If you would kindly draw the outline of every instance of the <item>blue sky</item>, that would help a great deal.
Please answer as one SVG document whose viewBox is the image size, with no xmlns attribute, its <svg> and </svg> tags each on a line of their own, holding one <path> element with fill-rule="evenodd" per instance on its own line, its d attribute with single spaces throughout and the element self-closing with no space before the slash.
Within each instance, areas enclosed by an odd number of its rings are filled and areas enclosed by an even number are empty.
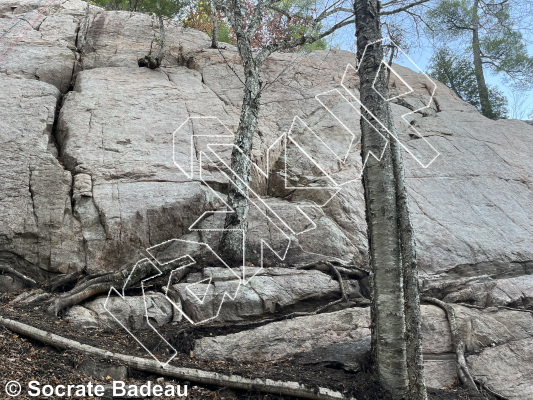
<svg viewBox="0 0 533 400">
<path fill-rule="evenodd" d="M 485 77 L 488 84 L 496 86 L 505 94 L 508 99 L 509 117 L 513 117 L 513 92 L 509 87 L 502 83 L 502 74 L 498 76 L 491 74 L 489 70 L 485 70 Z M 422 70 L 426 71 L 428 62 L 432 55 L 433 50 L 429 42 L 428 45 L 412 49 L 408 54 L 415 64 L 419 66 Z M 346 27 L 333 38 L 332 43 L 343 49 L 354 51 L 354 32 L 352 27 Z M 527 116 L 533 109 L 533 89 L 522 94 L 523 98 L 523 102 L 522 107 L 524 111 L 522 117 L 524 119 L 531 119 Z M 404 57 L 394 61 L 409 68 L 413 69 L 411 62 Z M 533 56 L 533 43 L 528 46 L 528 53 Z"/>
</svg>

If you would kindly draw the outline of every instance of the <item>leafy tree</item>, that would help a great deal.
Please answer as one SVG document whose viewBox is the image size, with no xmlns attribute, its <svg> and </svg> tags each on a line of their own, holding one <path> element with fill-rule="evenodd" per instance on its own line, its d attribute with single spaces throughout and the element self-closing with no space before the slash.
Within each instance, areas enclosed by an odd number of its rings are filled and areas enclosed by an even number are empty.
<svg viewBox="0 0 533 400">
<path fill-rule="evenodd" d="M 265 10 L 261 23 L 255 32 L 252 42 L 253 51 L 257 51 L 276 41 L 295 39 L 302 36 L 307 32 L 312 21 L 311 12 L 311 6 L 315 4 L 310 0 L 284 0 L 275 10 L 271 9 Z M 237 40 L 235 33 L 229 26 L 225 17 L 220 12 L 216 12 L 216 20 L 213 20 L 211 1 L 205 0 L 200 0 L 193 5 L 184 20 L 185 26 L 200 30 L 212 36 L 214 28 L 218 28 L 218 41 L 236 44 Z M 324 49 L 328 46 L 326 39 L 322 38 L 311 44 L 307 44 L 293 48 L 281 50 L 282 52 L 311 51 Z M 254 2 L 250 0 L 245 0 L 243 4 L 246 15 L 251 15 L 255 6 Z M 319 23 L 313 33 L 318 34 L 323 27 Z M 246 28 L 246 20 L 243 20 L 244 25 Z"/>
<path fill-rule="evenodd" d="M 123 10 L 150 13 L 170 18 L 175 18 L 180 15 L 187 4 L 187 0 L 110 0 L 94 0 L 93 3 L 107 10 Z"/>
<path fill-rule="evenodd" d="M 272 53 L 301 48 L 306 45 L 315 43 L 343 27 L 354 23 L 353 10 L 339 6 L 340 0 L 324 8 L 320 12 L 305 14 L 291 8 L 291 3 L 286 4 L 275 0 L 256 0 L 253 8 L 247 8 L 244 0 L 215 0 L 216 7 L 227 19 L 235 35 L 239 57 L 241 58 L 244 75 L 244 91 L 240 117 L 231 157 L 231 169 L 235 175 L 234 185 L 230 185 L 227 204 L 234 211 L 227 214 L 224 226 L 224 231 L 219 246 L 220 255 L 231 265 L 244 265 L 245 241 L 248 231 L 248 214 L 250 205 L 248 201 L 252 167 L 251 160 L 253 138 L 257 126 L 261 104 L 260 100 L 264 86 L 261 77 L 261 70 L 267 59 Z M 263 41 L 257 41 L 258 32 L 265 23 L 265 16 L 269 16 L 271 11 L 281 14 L 290 21 L 299 20 L 308 21 L 308 25 L 303 34 L 287 32 L 287 36 L 280 39 L 276 36 Z M 341 16 L 338 22 L 323 30 L 319 30 L 320 26 L 326 19 L 343 13 L 348 16 Z"/>
<path fill-rule="evenodd" d="M 498 118 L 498 112 L 493 109 L 490 97 L 490 92 L 485 80 L 485 68 L 497 74 L 502 73 L 515 84 L 525 87 L 533 84 L 533 58 L 528 55 L 526 44 L 522 31 L 521 21 L 527 19 L 528 11 L 523 8 L 529 5 L 527 0 L 441 0 L 439 4 L 427 13 L 429 23 L 434 35 L 441 40 L 449 40 L 460 39 L 462 43 L 470 43 L 463 48 L 472 54 L 478 95 L 482 114 L 489 118 Z M 463 41 L 468 38 L 468 42 Z"/>
<path fill-rule="evenodd" d="M 428 66 L 429 70 L 428 74 L 432 77 L 446 85 L 456 93 L 460 98 L 476 107 L 481 113 L 481 105 L 474 66 L 465 56 L 455 55 L 448 47 L 444 47 L 437 50 L 430 60 Z M 494 118 L 500 119 L 507 118 L 508 114 L 508 101 L 506 97 L 497 87 L 488 85 L 488 94 L 490 103 Z"/>
<path fill-rule="evenodd" d="M 213 31 L 216 30 L 217 42 L 223 42 L 232 44 L 236 43 L 235 39 L 227 22 L 221 13 L 214 11 L 210 1 L 206 0 L 200 0 L 191 3 L 188 13 L 184 17 L 183 22 L 184 26 L 202 31 L 213 37 Z M 211 46 L 216 48 L 217 46 Z"/>
</svg>

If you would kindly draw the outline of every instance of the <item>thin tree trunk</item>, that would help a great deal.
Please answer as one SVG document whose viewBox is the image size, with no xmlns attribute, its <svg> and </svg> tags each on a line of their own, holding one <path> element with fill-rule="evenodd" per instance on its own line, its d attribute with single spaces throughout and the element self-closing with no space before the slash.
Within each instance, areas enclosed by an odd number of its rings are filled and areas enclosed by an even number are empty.
<svg viewBox="0 0 533 400">
<path fill-rule="evenodd" d="M 474 0 L 473 9 L 473 16 L 472 43 L 473 53 L 474 67 L 482 113 L 486 117 L 491 118 L 495 118 L 491 103 L 490 104 L 489 94 L 484 75 L 481 54 L 479 35 L 479 23 L 478 8 L 479 0 Z"/>
<path fill-rule="evenodd" d="M 365 198 L 370 260 L 372 271 L 370 277 L 372 296 L 372 354 L 375 367 L 382 385 L 392 393 L 394 399 L 408 399 L 408 383 L 406 367 L 405 325 L 399 230 L 397 215 L 395 180 L 391 147 L 387 146 L 380 162 L 370 156 L 363 172 L 363 181 Z M 387 96 L 386 76 L 385 68 L 379 68 L 383 59 L 383 52 L 378 0 L 356 0 L 354 4 L 357 30 L 357 55 L 359 60 L 360 96 L 362 104 L 385 124 L 389 119 L 389 107 L 376 90 Z M 382 152 L 383 140 L 370 124 L 361 117 L 362 143 L 362 152 L 363 160 L 371 152 L 378 155 Z M 361 110 L 363 115 L 379 129 L 383 129 L 366 111 Z M 382 134 L 386 137 L 387 133 L 383 130 Z"/>
<path fill-rule="evenodd" d="M 219 252 L 225 261 L 233 265 L 244 265 L 245 254 L 245 245 L 248 228 L 247 220 L 249 209 L 249 184 L 251 180 L 251 157 L 253 138 L 257 125 L 260 103 L 261 89 L 262 83 L 260 78 L 259 67 L 253 58 L 253 53 L 250 41 L 244 34 L 237 34 L 237 43 L 240 56 L 243 62 L 245 77 L 244 95 L 239 124 L 231 157 L 231 169 L 236 176 L 231 178 L 237 185 L 230 185 L 228 196 L 228 204 L 234 211 L 226 215 L 225 228 L 219 247 Z"/>
<path fill-rule="evenodd" d="M 88 19 L 89 13 L 90 1 L 88 0 L 87 3 L 85 15 L 83 25 L 81 29 L 81 36 L 80 40 L 78 44 L 78 50 L 81 52 L 83 49 L 85 42 L 86 34 L 88 27 Z"/>
<path fill-rule="evenodd" d="M 213 0 L 211 0 L 212 25 L 212 38 L 211 48 L 216 49 L 218 48 L 218 25 L 216 9 L 215 5 Z"/>
<path fill-rule="evenodd" d="M 404 295 L 406 335 L 406 359 L 409 387 L 409 400 L 427 400 L 427 392 L 424 377 L 424 370 L 422 348 L 421 318 L 418 274 L 414 231 L 411 223 L 407 188 L 405 184 L 404 168 L 400 144 L 396 140 L 391 140 L 392 159 L 396 188 L 396 200 L 398 211 L 398 221 L 400 232 L 400 238 Z M 397 138 L 396 131 L 390 108 L 389 102 L 389 115 L 388 128 Z"/>
<path fill-rule="evenodd" d="M 160 49 L 157 56 L 156 57 L 156 62 L 159 68 L 165 56 L 166 50 L 166 44 L 165 31 L 163 18 L 162 14 L 157 17 L 159 18 L 160 38 Z"/>
</svg>

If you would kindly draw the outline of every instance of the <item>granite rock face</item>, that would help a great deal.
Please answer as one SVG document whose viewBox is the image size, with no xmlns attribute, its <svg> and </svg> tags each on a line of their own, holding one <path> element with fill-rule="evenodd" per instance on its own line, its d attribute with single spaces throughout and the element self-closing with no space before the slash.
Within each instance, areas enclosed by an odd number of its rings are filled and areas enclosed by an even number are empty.
<svg viewBox="0 0 533 400">
<path fill-rule="evenodd" d="M 238 122 L 242 97 L 242 73 L 236 47 L 229 45 L 219 51 L 210 49 L 208 35 L 166 21 L 167 55 L 159 71 L 138 67 L 137 60 L 147 54 L 159 30 L 157 19 L 147 14 L 107 11 L 90 5 L 85 47 L 78 46 L 87 4 L 79 0 L 60 0 L 32 11 L 34 0 L 1 1 L 0 6 L 0 32 L 9 31 L 0 42 L 0 266 L 9 266 L 38 281 L 77 270 L 90 273 L 120 270 L 147 256 L 146 250 L 179 238 L 192 249 L 205 242 L 216 251 L 224 218 L 224 202 L 229 184 L 225 168 Z M 439 82 L 432 99 L 433 84 L 424 75 L 397 65 L 393 66 L 403 80 L 391 75 L 390 92 L 398 97 L 391 104 L 400 141 L 405 146 L 404 157 L 423 293 L 451 302 L 472 304 L 487 310 L 456 306 L 459 326 L 467 347 L 467 358 L 476 376 L 485 377 L 488 385 L 511 398 L 531 398 L 531 351 L 531 314 L 500 307 L 533 309 L 533 126 L 520 120 L 488 120 Z M 360 175 L 362 166 L 359 145 L 358 78 L 345 68 L 354 61 L 354 54 L 340 49 L 307 54 L 272 54 L 262 72 L 266 86 L 252 152 L 255 167 L 251 187 L 258 196 L 250 212 L 248 267 L 267 267 L 222 308 L 220 319 L 229 322 L 258 319 L 299 310 L 310 310 L 340 297 L 338 282 L 330 272 L 296 270 L 292 268 L 321 260 L 339 261 L 356 267 L 357 281 L 344 270 L 343 274 L 353 305 L 369 295 L 363 271 L 368 270 L 365 211 Z M 236 352 L 239 335 L 200 340 L 194 353 L 210 359 L 233 356 L 272 359 L 303 349 L 302 362 L 314 354 L 323 361 L 355 370 L 361 365 L 323 354 L 340 355 L 348 342 L 363 352 L 369 332 L 368 310 L 359 307 L 270 324 L 242 334 L 243 348 Z M 447 322 L 441 309 L 424 305 L 424 349 L 429 386 L 448 387 L 456 377 Z M 182 275 L 176 289 L 183 309 L 201 319 L 213 316 L 213 303 L 195 309 L 188 287 L 196 282 L 197 295 L 212 291 L 215 300 L 220 293 L 239 287 L 237 278 L 226 279 L 227 270 L 206 269 Z M 68 317 L 85 327 L 117 326 L 104 309 L 102 298 L 71 308 Z M 130 329 L 145 329 L 143 303 L 134 295 L 126 306 L 116 305 Z M 162 293 L 154 294 L 153 317 L 157 325 L 171 322 L 173 309 Z M 214 254 L 206 246 L 192 253 L 197 265 L 211 264 Z M 20 282 L 8 273 L 0 277 L 3 291 L 21 290 Z M 169 252 L 164 261 L 149 253 L 156 261 L 167 262 L 185 254 Z M 284 343 L 284 336 L 293 336 L 293 342 Z M 440 156 L 427 166 L 437 151 Z M 198 281 L 217 276 L 209 283 Z"/>
<path fill-rule="evenodd" d="M 37 19 L 43 9 L 34 9 L 36 23 L 7 55 L 0 76 L 11 85 L 53 85 L 60 92 L 48 95 L 46 126 L 35 129 L 48 131 L 46 146 L 53 158 L 58 144 L 62 179 L 47 173 L 49 180 L 62 183 L 71 200 L 65 213 L 72 220 L 59 223 L 51 212 L 54 227 L 42 229 L 40 261 L 28 254 L 35 251 L 35 240 L 26 235 L 17 246 L 13 234 L 6 236 L 1 252 L 9 251 L 9 263 L 28 263 L 51 272 L 116 270 L 134 261 L 143 249 L 190 233 L 189 228 L 205 211 L 220 210 L 228 183 L 201 133 L 217 134 L 216 143 L 230 143 L 238 121 L 242 91 L 241 81 L 227 66 L 240 63 L 234 46 L 228 45 L 221 53 L 208 48 L 209 37 L 171 21 L 165 27 L 169 40 L 164 67 L 157 71 L 137 67 L 137 60 L 147 52 L 158 31 L 157 21 L 148 15 L 124 12 L 109 12 L 90 6 L 86 44 L 81 52 L 76 47 L 85 12 L 85 3 L 75 0 L 56 2 Z M 439 83 L 431 101 L 432 84 L 424 76 L 404 67 L 394 68 L 413 91 L 396 99 L 392 106 L 401 142 L 422 161 L 434 154 L 412 129 L 418 130 L 441 155 L 427 168 L 422 168 L 408 153 L 404 153 L 424 289 L 443 298 L 453 291 L 452 301 L 470 301 L 472 296 L 490 298 L 484 304 L 530 304 L 530 286 L 512 290 L 513 281 L 498 281 L 530 274 L 532 225 L 526 210 L 531 209 L 531 125 L 515 120 L 490 121 Z M 250 226 L 250 260 L 257 265 L 262 241 L 267 241 L 284 259 L 268 253 L 264 260 L 269 266 L 305 263 L 320 259 L 339 259 L 366 268 L 366 232 L 362 193 L 358 178 L 361 164 L 357 142 L 360 134 L 358 112 L 337 93 L 349 96 L 340 85 L 347 64 L 353 62 L 352 53 L 335 50 L 304 55 L 273 54 L 262 73 L 270 88 L 263 93 L 263 106 L 253 150 L 254 160 L 269 178 L 255 170 L 252 187 L 290 229 L 273 235 L 280 224 L 262 218 L 258 208 Z M 0 8 L 0 22 L 9 27 L 33 6 L 30 2 L 18 1 Z M 18 231 L 33 231 L 22 222 L 33 218 L 33 211 L 7 203 L 0 215 L 4 222 L 15 212 Z M 3 107 L 0 112 L 30 130 L 40 105 L 34 101 L 35 112 Z M 6 50 L 29 25 L 23 21 L 1 40 Z M 17 50 L 23 57 L 39 50 L 52 70 L 39 74 L 40 58 L 32 54 L 30 63 L 15 55 Z M 15 171 L 24 191 L 31 192 L 19 165 L 6 169 L 3 175 Z M 390 92 L 397 94 L 408 92 L 404 83 L 393 75 Z M 58 229 L 69 230 L 68 243 L 46 238 Z M 344 86 L 357 97 L 357 77 L 347 74 Z M 204 232 L 201 239 L 215 246 L 220 235 Z M 45 184 L 48 199 L 61 192 L 53 185 Z M 18 97 L 21 89 L 9 86 L 3 96 Z M 290 136 L 285 149 L 277 139 L 288 131 Z M 202 159 L 202 179 L 199 175 L 199 158 L 202 151 L 212 160 Z M 225 161 L 230 153 L 219 146 L 217 153 Z M 214 219 L 203 225 L 220 226 L 222 219 Z M 65 248 L 76 249 L 77 256 L 63 254 Z M 339 194 L 333 195 L 338 184 L 345 184 Z M 197 117 L 218 117 L 209 123 Z M 15 138 L 11 141 L 16 147 L 23 142 Z M 185 174 L 193 164 L 193 176 Z"/>
</svg>

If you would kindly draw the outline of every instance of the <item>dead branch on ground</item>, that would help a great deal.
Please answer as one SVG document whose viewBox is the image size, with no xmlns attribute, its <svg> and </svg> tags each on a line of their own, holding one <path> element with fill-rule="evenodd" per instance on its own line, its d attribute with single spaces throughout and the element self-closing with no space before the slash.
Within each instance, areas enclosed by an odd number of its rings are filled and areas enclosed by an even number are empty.
<svg viewBox="0 0 533 400">
<path fill-rule="evenodd" d="M 78 351 L 91 355 L 119 361 L 136 370 L 157 374 L 183 380 L 193 381 L 202 384 L 220 386 L 242 390 L 257 390 L 265 392 L 308 399 L 329 400 L 356 400 L 346 397 L 341 393 L 327 388 L 309 388 L 296 382 L 286 382 L 260 378 L 250 379 L 235 375 L 227 376 L 219 373 L 189 368 L 183 368 L 167 365 L 164 369 L 158 361 L 112 352 L 77 342 L 36 328 L 20 322 L 0 317 L 0 324 L 10 330 L 60 349 Z"/>
</svg>

